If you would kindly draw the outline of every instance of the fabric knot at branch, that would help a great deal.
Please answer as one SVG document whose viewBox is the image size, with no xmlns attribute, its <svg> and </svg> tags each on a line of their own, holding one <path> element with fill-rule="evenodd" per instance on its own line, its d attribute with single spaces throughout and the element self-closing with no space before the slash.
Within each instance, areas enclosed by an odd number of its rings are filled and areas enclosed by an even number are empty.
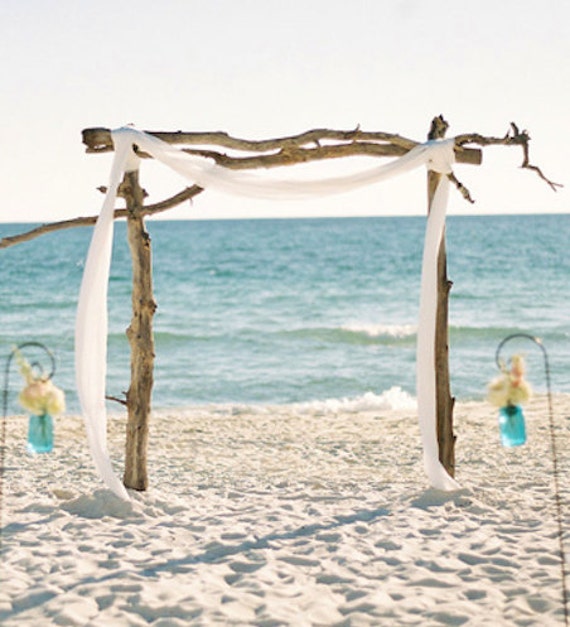
<svg viewBox="0 0 570 627">
<path fill-rule="evenodd" d="M 447 175 L 452 173 L 452 164 L 455 163 L 455 151 L 454 153 L 455 141 L 454 137 L 449 139 L 441 140 L 430 140 L 425 143 L 429 150 L 429 156 L 427 162 L 427 166 L 428 170 L 438 173 Z"/>
</svg>

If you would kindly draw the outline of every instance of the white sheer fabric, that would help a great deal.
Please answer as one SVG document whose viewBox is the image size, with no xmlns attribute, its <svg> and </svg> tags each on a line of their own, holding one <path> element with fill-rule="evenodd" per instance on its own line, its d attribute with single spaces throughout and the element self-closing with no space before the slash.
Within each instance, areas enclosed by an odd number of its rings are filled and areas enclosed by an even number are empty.
<svg viewBox="0 0 570 627">
<path fill-rule="evenodd" d="M 114 473 L 107 450 L 105 394 L 107 326 L 107 291 L 113 234 L 113 213 L 117 189 L 123 173 L 138 168 L 138 159 L 133 150 L 133 144 L 196 184 L 226 193 L 276 199 L 288 199 L 345 192 L 397 176 L 423 165 L 432 170 L 446 174 L 450 172 L 454 157 L 454 140 L 430 141 L 417 146 L 402 157 L 386 164 L 347 176 L 313 181 L 271 180 L 217 166 L 202 158 L 190 155 L 154 137 L 127 126 L 112 132 L 115 154 L 107 194 L 93 234 L 87 258 L 80 292 L 76 324 L 76 381 L 90 447 L 95 464 L 105 485 L 121 498 L 128 499 L 128 492 Z M 423 265 L 418 336 L 417 383 L 418 389 L 418 409 L 424 452 L 425 468 L 432 486 L 439 489 L 452 490 L 459 487 L 439 462 L 436 436 L 434 343 L 435 339 L 435 309 L 437 301 L 436 265 L 445 219 L 448 183 L 446 176 L 441 178 L 428 220 Z"/>
<path fill-rule="evenodd" d="M 432 487 L 443 490 L 452 490 L 459 489 L 459 485 L 447 472 L 439 460 L 439 448 L 437 440 L 436 411 L 435 339 L 438 292 L 437 285 L 437 262 L 444 231 L 449 185 L 447 176 L 441 176 L 431 206 L 426 229 L 423 255 L 420 297 L 420 306 L 417 337 L 416 378 L 418 413 L 423 446 L 424 466 Z"/>
<path fill-rule="evenodd" d="M 107 358 L 107 296 L 113 237 L 114 211 L 117 188 L 129 163 L 134 167 L 132 147 L 125 142 L 115 146 L 115 155 L 110 177 L 108 191 L 93 233 L 86 261 L 81 285 L 76 319 L 75 344 L 76 385 L 86 427 L 87 436 L 92 456 L 96 467 L 106 486 L 123 499 L 130 499 L 124 486 L 114 473 L 107 449 L 106 431 L 107 423 L 105 400 L 106 366 Z"/>
<path fill-rule="evenodd" d="M 190 155 L 153 136 L 141 132 L 127 126 L 112 132 L 113 143 L 129 142 L 199 186 L 212 189 L 229 194 L 233 194 L 270 199 L 300 199 L 310 197 L 343 193 L 401 175 L 425 164 L 435 171 L 449 173 L 451 169 L 450 165 L 453 161 L 454 140 L 431 141 L 418 145 L 403 156 L 389 163 L 385 164 L 346 176 L 313 180 L 301 180 L 269 179 L 249 173 L 231 170 L 215 164 L 201 157 Z"/>
</svg>

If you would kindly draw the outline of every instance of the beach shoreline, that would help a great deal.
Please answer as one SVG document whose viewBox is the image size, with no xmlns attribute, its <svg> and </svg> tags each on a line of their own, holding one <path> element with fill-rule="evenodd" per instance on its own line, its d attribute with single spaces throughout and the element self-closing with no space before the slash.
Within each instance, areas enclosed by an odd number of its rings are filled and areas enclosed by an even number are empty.
<svg viewBox="0 0 570 627">
<path fill-rule="evenodd" d="M 564 625 L 562 590 L 546 397 L 537 395 L 525 409 L 529 439 L 525 446 L 506 450 L 499 445 L 495 408 L 483 402 L 457 403 L 454 414 L 457 438 L 456 477 L 463 489 L 449 494 L 430 489 L 422 467 L 421 441 L 414 408 L 357 411 L 312 409 L 307 406 L 210 406 L 153 412 L 150 430 L 149 465 L 150 489 L 123 502 L 102 486 L 91 461 L 80 416 L 65 416 L 56 420 L 56 447 L 51 454 L 31 456 L 25 453 L 26 418 L 9 417 L 3 491 L 0 617 L 3 625 L 50 624 L 83 625 L 483 625 Z M 568 528 L 570 416 L 570 395 L 554 395 L 554 410 L 564 528 Z M 125 415 L 110 414 L 107 443 L 117 474 L 122 475 Z"/>
</svg>

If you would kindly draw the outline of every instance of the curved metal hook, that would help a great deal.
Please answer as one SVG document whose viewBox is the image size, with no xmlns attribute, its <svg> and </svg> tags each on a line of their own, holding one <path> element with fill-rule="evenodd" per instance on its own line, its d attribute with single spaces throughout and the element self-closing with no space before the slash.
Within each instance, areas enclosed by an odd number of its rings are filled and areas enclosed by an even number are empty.
<svg viewBox="0 0 570 627">
<path fill-rule="evenodd" d="M 566 586 L 566 576 L 565 555 L 563 539 L 562 512 L 562 507 L 560 494 L 559 481 L 558 460 L 555 433 L 551 388 L 550 369 L 547 351 L 540 338 L 524 333 L 515 333 L 504 338 L 499 344 L 496 351 L 495 360 L 499 369 L 501 369 L 500 352 L 504 345 L 510 340 L 520 338 L 530 340 L 541 349 L 544 359 L 545 376 L 547 387 L 547 393 L 549 416 L 549 425 L 553 466 L 553 473 L 556 509 L 558 528 L 559 552 L 561 564 L 561 569 L 563 600 L 563 605 L 565 621 L 565 625 L 569 626 L 568 597 L 568 592 Z"/>
<path fill-rule="evenodd" d="M 548 384 L 549 382 L 549 376 L 548 359 L 546 351 L 541 339 L 532 335 L 524 333 L 515 333 L 504 338 L 499 344 L 496 351 L 495 360 L 497 365 L 501 370 L 500 352 L 503 346 L 509 341 L 513 339 L 521 338 L 528 339 L 534 343 L 539 346 L 542 351 L 545 358 L 545 362 L 547 366 L 547 372 Z"/>
</svg>

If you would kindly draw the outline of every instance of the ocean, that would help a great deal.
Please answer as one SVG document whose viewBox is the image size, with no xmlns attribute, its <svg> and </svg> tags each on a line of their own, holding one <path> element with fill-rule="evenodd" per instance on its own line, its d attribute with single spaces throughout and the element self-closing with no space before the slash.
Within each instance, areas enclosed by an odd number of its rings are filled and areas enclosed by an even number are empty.
<svg viewBox="0 0 570 627">
<path fill-rule="evenodd" d="M 156 364 L 153 405 L 156 409 L 199 405 L 267 406 L 277 404 L 304 404 L 357 411 L 361 407 L 413 404 L 415 393 L 415 347 L 425 217 L 377 217 L 371 218 L 205 221 L 149 221 L 154 267 Z M 569 392 L 570 298 L 569 215 L 522 215 L 514 216 L 450 216 L 447 222 L 448 274 L 453 283 L 450 299 L 450 365 L 453 396 L 460 400 L 483 400 L 488 381 L 498 373 L 494 355 L 500 342 L 514 332 L 540 337 L 547 351 L 553 392 Z M 79 411 L 74 382 L 74 318 L 82 272 L 92 228 L 82 227 L 45 235 L 33 241 L 0 250 L 0 355 L 6 359 L 14 345 L 31 340 L 45 343 L 56 355 L 57 367 L 54 381 L 66 391 L 68 411 Z M 109 291 L 108 394 L 119 398 L 129 385 L 129 348 L 125 333 L 131 314 L 131 271 L 124 222 L 117 222 Z M 543 352 L 532 342 L 523 338 L 507 342 L 500 353 L 506 360 L 516 351 L 527 357 L 529 382 L 538 392 L 547 390 Z M 17 394 L 20 383 L 15 365 L 9 370 L 9 412 L 18 413 Z M 35 225 L 0 224 L 0 237 L 21 232 Z"/>
</svg>

